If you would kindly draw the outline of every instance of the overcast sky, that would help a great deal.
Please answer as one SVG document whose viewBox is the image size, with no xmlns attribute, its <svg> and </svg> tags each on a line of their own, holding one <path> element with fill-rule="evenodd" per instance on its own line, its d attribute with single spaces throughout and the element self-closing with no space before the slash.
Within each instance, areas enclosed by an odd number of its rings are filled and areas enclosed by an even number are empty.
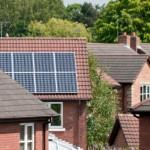
<svg viewBox="0 0 150 150">
<path fill-rule="evenodd" d="M 103 4 L 108 2 L 110 0 L 64 0 L 64 4 L 66 5 L 74 3 L 79 3 L 90 2 L 94 5 L 99 4 L 101 6 Z"/>
</svg>

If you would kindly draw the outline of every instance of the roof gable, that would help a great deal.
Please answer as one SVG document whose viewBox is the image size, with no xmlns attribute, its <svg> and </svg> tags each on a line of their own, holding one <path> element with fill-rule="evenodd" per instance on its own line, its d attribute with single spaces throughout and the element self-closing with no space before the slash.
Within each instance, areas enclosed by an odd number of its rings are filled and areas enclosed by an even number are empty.
<svg viewBox="0 0 150 150">
<path fill-rule="evenodd" d="M 51 110 L 41 102 L 41 101 L 31 94 L 21 86 L 15 81 L 13 80 L 7 75 L 1 71 L 0 72 L 0 119 L 10 119 L 29 118 L 34 118 L 45 117 L 49 117 L 55 115 L 56 113 Z"/>
<path fill-rule="evenodd" d="M 129 147 L 138 148 L 139 146 L 139 120 L 137 118 L 130 114 L 118 114 L 117 121 L 116 119 L 115 125 L 110 136 L 109 140 L 109 144 L 112 145 L 113 145 L 113 144 L 120 128 L 122 129 L 125 139 Z"/>
</svg>

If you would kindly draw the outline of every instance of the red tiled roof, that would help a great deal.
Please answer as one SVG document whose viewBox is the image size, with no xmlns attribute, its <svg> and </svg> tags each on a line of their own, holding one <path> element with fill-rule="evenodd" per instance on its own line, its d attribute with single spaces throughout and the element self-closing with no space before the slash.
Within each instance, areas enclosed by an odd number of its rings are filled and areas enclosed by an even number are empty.
<svg viewBox="0 0 150 150">
<path fill-rule="evenodd" d="M 19 38 L 14 38 L 8 37 L 10 38 L 4 38 L 0 39 L 0 51 L 3 52 L 30 52 L 57 52 L 73 52 L 75 53 L 76 61 L 77 75 L 78 93 L 76 94 L 35 94 L 42 100 L 89 100 L 91 97 L 91 91 L 89 75 L 88 64 L 88 55 L 86 45 L 86 41 L 85 39 L 77 38 L 33 38 L 29 37 L 23 38 L 17 37 Z"/>
<path fill-rule="evenodd" d="M 115 138 L 119 130 L 119 128 L 122 128 L 123 133 L 126 141 L 129 147 L 138 148 L 139 146 L 139 122 L 138 118 L 135 117 L 131 114 L 119 114 L 116 121 L 115 125 L 110 137 L 109 142 L 110 145 L 113 145 L 113 143 L 115 140 Z M 117 125 L 118 124 L 120 125 Z"/>
</svg>

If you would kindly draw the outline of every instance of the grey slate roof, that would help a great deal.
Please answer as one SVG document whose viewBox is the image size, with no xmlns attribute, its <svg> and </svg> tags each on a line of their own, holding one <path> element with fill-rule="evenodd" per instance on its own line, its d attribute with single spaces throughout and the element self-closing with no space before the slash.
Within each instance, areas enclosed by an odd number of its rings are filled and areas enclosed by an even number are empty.
<svg viewBox="0 0 150 150">
<path fill-rule="evenodd" d="M 145 100 L 140 103 L 134 106 L 130 109 L 131 112 L 136 114 L 145 113 L 150 113 L 150 100 Z"/>
<path fill-rule="evenodd" d="M 95 56 L 97 61 L 97 66 L 100 67 L 113 78 L 116 80 L 120 83 L 132 83 L 136 78 L 136 77 L 142 68 L 145 63 L 147 62 L 148 56 L 146 55 L 97 55 Z"/>
<path fill-rule="evenodd" d="M 0 72 L 0 120 L 3 119 L 11 119 L 30 118 L 49 117 L 57 114 L 51 110 L 38 99 L 33 95 L 31 94 L 21 86 L 15 81 L 10 78 L 10 77 L 1 71 Z"/>
<path fill-rule="evenodd" d="M 141 49 L 148 55 L 150 55 L 150 43 L 141 43 L 140 46 Z"/>
<path fill-rule="evenodd" d="M 108 44 L 104 43 L 88 43 L 88 48 L 89 52 L 93 53 L 95 55 L 138 55 L 136 52 L 125 45 L 123 44 L 110 44 L 106 43 Z"/>
</svg>

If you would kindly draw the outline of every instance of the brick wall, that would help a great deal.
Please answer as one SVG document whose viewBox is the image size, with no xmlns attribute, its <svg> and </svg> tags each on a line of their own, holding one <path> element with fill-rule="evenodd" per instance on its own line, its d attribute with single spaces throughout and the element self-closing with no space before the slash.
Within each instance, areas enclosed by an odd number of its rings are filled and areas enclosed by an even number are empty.
<svg viewBox="0 0 150 150">
<path fill-rule="evenodd" d="M 86 102 L 81 102 L 81 103 L 78 101 L 72 101 L 70 102 L 66 102 L 62 103 L 64 104 L 64 125 L 65 131 L 61 132 L 53 132 L 57 137 L 67 141 L 77 146 L 84 148 L 84 150 L 88 149 L 87 148 L 87 142 L 86 137 L 87 139 L 86 130 Z"/>
<path fill-rule="evenodd" d="M 140 148 L 138 149 L 143 150 L 149 150 L 150 148 L 150 116 L 140 116 L 139 133 Z"/>
<path fill-rule="evenodd" d="M 145 63 L 141 71 L 137 77 L 135 81 L 132 86 L 132 99 L 131 106 L 132 106 L 140 102 L 140 86 L 144 83 L 150 84 L 150 68 L 148 64 L 146 63 Z"/>
<path fill-rule="evenodd" d="M 0 150 L 20 150 L 19 142 L 20 140 L 20 127 L 19 123 L 9 123 L 5 124 L 0 124 Z M 42 150 L 43 148 L 43 139 L 42 141 L 43 134 L 43 122 L 36 122 L 35 125 L 35 150 Z M 46 132 L 45 136 L 47 136 L 44 138 L 48 139 L 48 138 L 48 134 Z M 47 143 L 48 145 L 48 140 L 47 141 L 46 145 Z M 48 148 L 47 145 L 46 146 L 46 148 Z"/>
<path fill-rule="evenodd" d="M 126 142 L 125 137 L 124 137 L 122 129 L 120 128 L 116 137 L 114 143 L 112 147 L 117 148 L 115 149 L 119 148 L 117 149 L 122 148 L 127 148 L 128 146 Z"/>
</svg>

